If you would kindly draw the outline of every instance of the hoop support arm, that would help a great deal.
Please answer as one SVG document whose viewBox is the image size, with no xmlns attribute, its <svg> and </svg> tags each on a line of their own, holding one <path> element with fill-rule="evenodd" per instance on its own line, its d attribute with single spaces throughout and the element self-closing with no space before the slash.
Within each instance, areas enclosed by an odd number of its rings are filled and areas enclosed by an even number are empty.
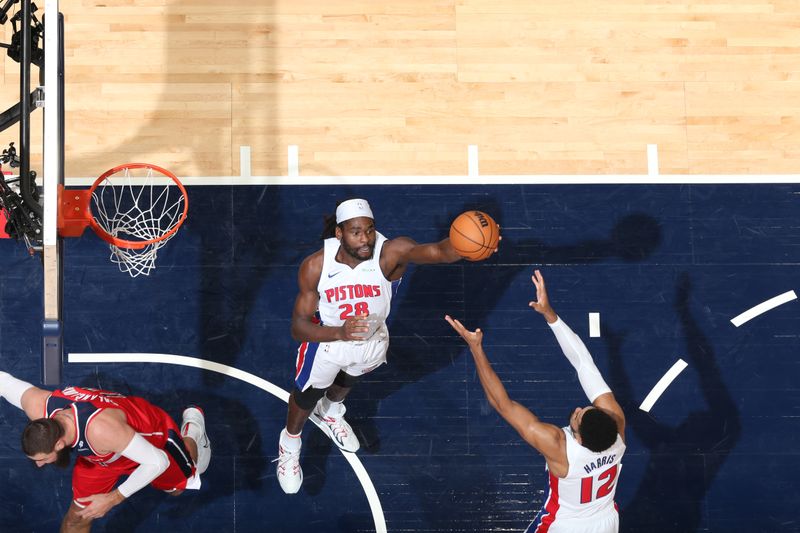
<svg viewBox="0 0 800 533">
<path fill-rule="evenodd" d="M 57 219 L 57 226 L 59 234 L 63 237 L 80 237 L 89 224 L 92 217 L 89 205 L 91 197 L 91 189 L 80 190 L 72 189 L 65 189 L 63 185 L 59 185 L 58 190 L 58 201 L 59 207 Z"/>
</svg>

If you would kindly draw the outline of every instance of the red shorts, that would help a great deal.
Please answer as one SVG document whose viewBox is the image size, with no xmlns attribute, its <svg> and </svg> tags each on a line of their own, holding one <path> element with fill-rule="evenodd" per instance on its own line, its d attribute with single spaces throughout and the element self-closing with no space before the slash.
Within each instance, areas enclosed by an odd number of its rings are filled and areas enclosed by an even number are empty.
<svg viewBox="0 0 800 533">
<path fill-rule="evenodd" d="M 120 477 L 131 474 L 140 465 L 122 456 L 115 461 L 104 466 L 90 461 L 84 457 L 78 457 L 73 472 L 72 480 L 73 492 L 73 501 L 93 495 L 108 493 L 115 488 Z M 166 452 L 169 459 L 169 466 L 161 475 L 152 481 L 150 485 L 159 490 L 170 492 L 186 488 L 187 480 L 194 475 L 196 469 L 176 426 L 168 431 L 168 440 L 162 449 Z M 80 507 L 86 506 L 74 501 Z"/>
</svg>

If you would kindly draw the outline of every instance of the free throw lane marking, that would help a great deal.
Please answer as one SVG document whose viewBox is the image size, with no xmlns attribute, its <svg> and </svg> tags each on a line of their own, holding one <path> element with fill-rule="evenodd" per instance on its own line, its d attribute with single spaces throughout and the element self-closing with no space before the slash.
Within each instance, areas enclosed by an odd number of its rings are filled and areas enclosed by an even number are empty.
<svg viewBox="0 0 800 533">
<path fill-rule="evenodd" d="M 648 413 L 650 410 L 666 389 L 677 376 L 688 366 L 686 362 L 681 359 L 679 359 L 662 377 L 648 394 L 640 406 L 640 409 Z"/>
<path fill-rule="evenodd" d="M 74 363 L 154 363 L 169 364 L 192 367 L 215 372 L 246 382 L 267 392 L 288 403 L 289 392 L 267 381 L 252 374 L 230 366 L 198 358 L 168 354 L 120 353 L 69 353 L 67 362 Z M 340 451 L 356 474 L 367 497 L 375 525 L 376 533 L 387 533 L 385 519 L 379 497 L 369 476 L 360 460 L 356 454 Z"/>
<path fill-rule="evenodd" d="M 795 292 L 791 290 L 763 302 L 742 313 L 730 320 L 734 326 L 738 327 L 757 316 L 766 312 L 778 306 L 793 300 L 797 299 Z"/>
</svg>

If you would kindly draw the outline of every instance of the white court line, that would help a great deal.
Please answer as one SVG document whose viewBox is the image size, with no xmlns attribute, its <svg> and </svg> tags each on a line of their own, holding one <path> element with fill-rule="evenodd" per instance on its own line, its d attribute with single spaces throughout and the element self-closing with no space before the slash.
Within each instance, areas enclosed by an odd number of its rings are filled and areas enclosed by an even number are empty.
<svg viewBox="0 0 800 533">
<path fill-rule="evenodd" d="M 735 317 L 731 321 L 734 326 L 738 327 L 750 320 L 778 306 L 793 300 L 797 299 L 795 292 L 791 290 L 763 302 L 755 306 Z"/>
<path fill-rule="evenodd" d="M 246 382 L 271 394 L 285 402 L 289 400 L 289 392 L 267 381 L 252 374 L 230 366 L 198 358 L 168 354 L 120 353 L 69 353 L 67 362 L 74 363 L 157 363 L 178 365 L 192 367 L 215 372 Z M 357 454 L 340 451 L 356 474 L 367 497 L 375 525 L 376 533 L 387 533 L 385 518 L 377 492 Z"/>
<path fill-rule="evenodd" d="M 681 359 L 679 359 L 662 377 L 648 394 L 640 406 L 640 409 L 648 413 L 655 403 L 676 377 L 688 366 L 686 362 Z"/>
<path fill-rule="evenodd" d="M 240 176 L 244 178 L 249 178 L 252 176 L 251 171 L 251 146 L 240 146 Z"/>
<path fill-rule="evenodd" d="M 299 149 L 297 145 L 289 145 L 287 154 L 288 160 L 287 173 L 289 177 L 295 177 L 295 178 L 299 176 Z"/>
<path fill-rule="evenodd" d="M 800 175 L 659 175 L 655 176 L 643 175 L 484 175 L 477 176 L 452 175 L 416 176 L 278 176 L 253 176 L 246 178 L 239 176 L 178 176 L 184 185 L 196 186 L 241 185 L 313 186 L 359 185 L 557 185 L 633 185 L 654 184 L 658 185 L 729 184 L 800 184 Z M 65 182 L 69 186 L 89 186 L 95 181 L 95 177 L 68 177 Z M 173 183 L 166 177 L 161 181 L 153 181 L 158 185 Z"/>
<path fill-rule="evenodd" d="M 659 171 L 658 150 L 656 144 L 648 144 L 647 147 L 648 172 L 648 176 L 659 176 Z"/>
<path fill-rule="evenodd" d="M 468 145 L 468 174 L 470 178 L 477 178 L 479 175 L 479 160 L 478 145 Z"/>
<path fill-rule="evenodd" d="M 589 337 L 601 337 L 600 326 L 600 313 L 589 313 Z"/>
<path fill-rule="evenodd" d="M 43 246 L 48 247 L 57 245 L 57 223 L 58 201 L 57 195 L 49 193 L 57 191 L 59 180 L 59 162 L 61 155 L 61 147 L 59 141 L 59 117 L 58 50 L 58 40 L 60 31 L 45 32 L 45 63 L 44 68 L 46 92 L 44 96 L 45 100 L 44 116 L 43 147 L 47 156 L 43 161 L 44 197 L 42 226 L 43 230 Z M 59 4 L 57 0 L 45 0 L 45 13 L 43 19 L 48 28 L 58 28 L 58 22 Z M 25 93 L 30 89 L 24 88 Z"/>
</svg>

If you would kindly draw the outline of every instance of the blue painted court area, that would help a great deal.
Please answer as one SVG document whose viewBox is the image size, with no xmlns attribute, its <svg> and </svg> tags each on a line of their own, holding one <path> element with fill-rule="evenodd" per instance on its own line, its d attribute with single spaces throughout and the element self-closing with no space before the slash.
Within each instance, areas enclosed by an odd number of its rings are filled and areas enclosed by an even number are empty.
<svg viewBox="0 0 800 533">
<path fill-rule="evenodd" d="M 464 209 L 481 208 L 502 225 L 501 251 L 485 262 L 411 268 L 393 303 L 389 364 L 366 376 L 347 401 L 349 419 L 363 444 L 359 456 L 376 489 L 389 532 L 476 532 L 525 530 L 547 495 L 544 460 L 488 407 L 468 352 L 443 319 L 445 312 L 485 331 L 485 349 L 512 396 L 547 421 L 564 426 L 573 407 L 587 404 L 574 373 L 542 318 L 526 307 L 534 292 L 529 278 L 534 266 L 543 270 L 556 311 L 582 336 L 628 416 L 628 447 L 617 493 L 623 532 L 797 531 L 800 468 L 799 303 L 792 300 L 736 328 L 729 319 L 774 296 L 797 288 L 800 259 L 800 186 L 528 186 L 190 187 L 189 221 L 159 255 L 157 270 L 149 277 L 129 278 L 108 261 L 106 246 L 90 233 L 65 243 L 65 352 L 167 353 L 206 359 L 246 371 L 288 390 L 292 382 L 296 346 L 288 332 L 299 261 L 320 247 L 322 216 L 333 212 L 337 200 L 363 195 L 372 203 L 378 229 L 390 238 L 406 234 L 423 243 L 446 237 L 450 221 Z M 207 371 L 166 364 L 65 364 L 64 382 L 145 396 L 178 418 L 185 403 L 202 405 L 215 452 L 201 490 L 174 499 L 147 488 L 95 524 L 95 531 L 361 532 L 376 529 L 371 509 L 354 471 L 321 432 L 309 424 L 304 430 L 304 484 L 299 495 L 285 495 L 278 486 L 273 463 L 286 412 L 286 403 L 245 382 Z M 0 405 L 0 531 L 56 531 L 71 498 L 69 471 L 34 467 L 18 450 L 24 415 L 4 401 Z M 0 368 L 37 384 L 40 372 L 41 264 L 19 244 L 5 239 L 0 244 Z M 689 364 L 647 414 L 637 408 L 651 388 L 680 357 Z M 589 338 L 588 313 L 600 313 L 601 337 Z"/>
</svg>

